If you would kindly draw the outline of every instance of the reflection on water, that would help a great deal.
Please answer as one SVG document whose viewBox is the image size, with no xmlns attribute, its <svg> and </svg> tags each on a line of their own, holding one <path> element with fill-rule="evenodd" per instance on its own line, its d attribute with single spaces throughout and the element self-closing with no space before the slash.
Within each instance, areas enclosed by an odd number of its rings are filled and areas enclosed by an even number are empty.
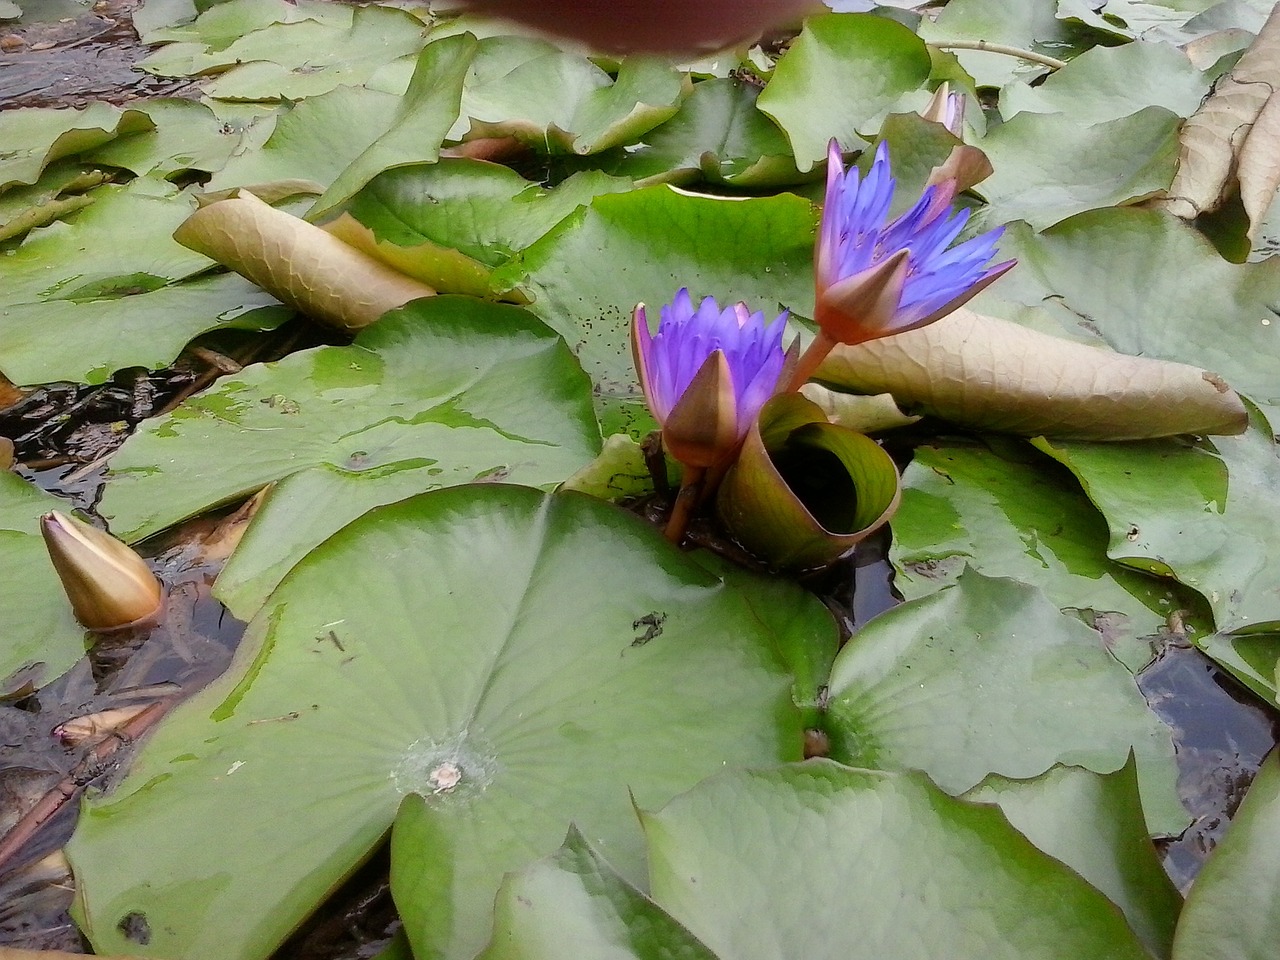
<svg viewBox="0 0 1280 960">
<path fill-rule="evenodd" d="M 1280 737 L 1280 713 L 1268 708 L 1195 648 L 1170 641 L 1137 679 L 1152 709 L 1173 729 L 1179 769 L 1179 794 L 1194 819 L 1180 837 L 1159 841 L 1168 874 L 1185 894 L 1205 860 L 1222 837 L 1263 760 Z"/>
</svg>

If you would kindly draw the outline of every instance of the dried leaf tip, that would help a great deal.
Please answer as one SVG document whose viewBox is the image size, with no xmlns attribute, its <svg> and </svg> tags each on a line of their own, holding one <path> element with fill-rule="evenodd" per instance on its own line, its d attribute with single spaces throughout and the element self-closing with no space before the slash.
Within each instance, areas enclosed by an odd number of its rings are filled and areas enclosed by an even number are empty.
<svg viewBox="0 0 1280 960">
<path fill-rule="evenodd" d="M 90 630 L 111 630 L 127 626 L 154 616 L 160 611 L 164 589 L 142 558 L 130 548 L 105 532 L 56 511 L 41 516 L 41 530 L 51 559 L 78 620 Z"/>
</svg>

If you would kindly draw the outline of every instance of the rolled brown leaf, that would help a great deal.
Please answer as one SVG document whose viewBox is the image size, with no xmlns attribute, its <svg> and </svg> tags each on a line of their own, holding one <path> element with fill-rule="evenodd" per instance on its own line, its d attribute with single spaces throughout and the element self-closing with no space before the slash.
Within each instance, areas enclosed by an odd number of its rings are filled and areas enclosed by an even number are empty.
<svg viewBox="0 0 1280 960">
<path fill-rule="evenodd" d="M 858 346 L 838 346 L 817 370 L 816 380 L 862 394 L 891 394 L 905 412 L 932 414 L 962 425 L 1023 435 L 1098 440 L 1132 440 L 1184 434 L 1238 434 L 1247 427 L 1247 412 L 1240 397 L 1216 375 L 1185 364 L 1135 357 L 1059 338 L 961 308 L 932 325 Z"/>
<path fill-rule="evenodd" d="M 173 233 L 176 241 L 240 273 L 288 305 L 324 324 L 354 332 L 376 321 L 381 315 L 414 299 L 435 295 L 435 289 L 400 273 L 306 221 L 272 207 L 242 189 L 237 196 L 217 201 L 197 210 Z"/>
</svg>

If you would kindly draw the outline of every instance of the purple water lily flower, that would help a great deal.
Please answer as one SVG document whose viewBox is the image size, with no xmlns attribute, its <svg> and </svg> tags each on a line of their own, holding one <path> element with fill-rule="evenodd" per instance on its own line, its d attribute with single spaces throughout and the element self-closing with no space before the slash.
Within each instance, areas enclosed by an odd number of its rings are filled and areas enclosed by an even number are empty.
<svg viewBox="0 0 1280 960">
<path fill-rule="evenodd" d="M 644 304 L 636 306 L 632 330 L 633 355 L 647 404 L 662 429 L 664 448 L 685 466 L 699 471 L 724 465 L 735 454 L 761 407 L 775 392 L 787 360 L 781 344 L 787 316 L 786 311 L 767 324 L 762 311 L 753 313 L 741 302 L 722 310 L 715 299 L 707 296 L 695 309 L 687 289 L 681 288 L 670 305 L 661 307 L 659 329 L 651 335 Z"/>
<path fill-rule="evenodd" d="M 826 338 L 839 343 L 855 344 L 921 327 L 949 314 L 1012 267 L 1013 259 L 990 267 L 1003 227 L 953 245 L 968 220 L 968 210 L 953 211 L 951 204 L 956 190 L 954 179 L 930 186 L 910 209 L 893 221 L 886 223 L 896 183 L 890 172 L 888 145 L 881 143 L 865 179 L 855 168 L 845 172 L 839 145 L 833 139 L 829 148 L 826 196 L 815 252 L 816 320 Z"/>
</svg>

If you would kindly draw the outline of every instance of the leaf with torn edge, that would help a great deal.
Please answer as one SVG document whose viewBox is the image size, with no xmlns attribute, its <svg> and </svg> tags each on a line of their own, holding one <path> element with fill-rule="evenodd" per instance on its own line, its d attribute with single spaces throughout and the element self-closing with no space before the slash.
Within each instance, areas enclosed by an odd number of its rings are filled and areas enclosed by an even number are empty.
<svg viewBox="0 0 1280 960">
<path fill-rule="evenodd" d="M 1280 86 L 1280 6 L 1273 11 L 1255 41 L 1182 130 L 1177 171 L 1163 207 L 1186 220 L 1218 209 L 1236 185 L 1251 223 L 1249 234 L 1251 241 L 1280 183 L 1280 161 L 1276 160 L 1280 144 L 1280 110 L 1275 92 Z"/>
<path fill-rule="evenodd" d="M 908 412 L 927 412 L 960 424 L 1030 436 L 1042 435 L 1093 440 L 1130 440 L 1188 433 L 1217 434 L 1243 432 L 1248 418 L 1240 397 L 1215 375 L 1188 365 L 1120 354 L 1051 336 L 962 308 L 932 325 L 861 345 L 837 347 L 817 371 L 819 381 L 864 394 L 890 393 Z"/>
<path fill-rule="evenodd" d="M 358 330 L 374 322 L 386 312 L 419 297 L 434 296 L 434 289 L 403 275 L 308 222 L 275 209 L 243 189 L 233 198 L 217 201 L 193 213 L 173 234 L 178 242 L 225 265 L 260 286 L 285 303 L 323 323 L 345 330 Z"/>
</svg>

